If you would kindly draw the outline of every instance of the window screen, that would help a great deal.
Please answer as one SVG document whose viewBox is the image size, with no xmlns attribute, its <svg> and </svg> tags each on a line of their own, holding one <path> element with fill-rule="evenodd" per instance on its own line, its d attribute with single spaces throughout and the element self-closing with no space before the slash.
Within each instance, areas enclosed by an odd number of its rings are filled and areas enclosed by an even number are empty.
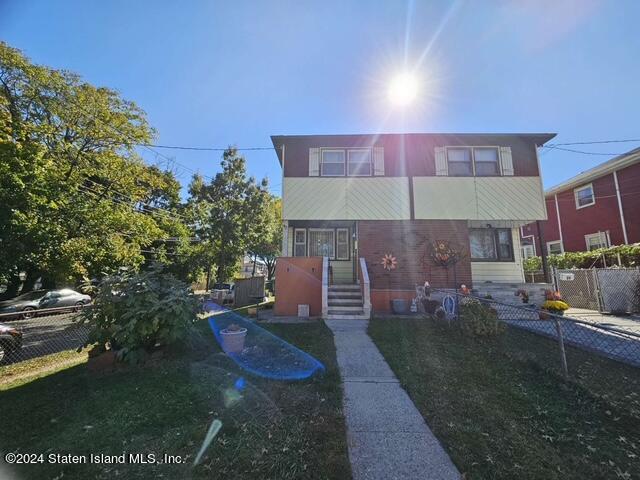
<svg viewBox="0 0 640 480">
<path fill-rule="evenodd" d="M 498 150 L 495 148 L 474 148 L 474 154 L 475 168 L 476 176 L 494 176 L 499 175 L 499 163 L 498 165 L 499 157 Z"/>
<path fill-rule="evenodd" d="M 450 176 L 473 176 L 473 170 L 471 160 L 471 150 L 468 148 L 448 148 L 447 150 L 448 172 Z"/>
<path fill-rule="evenodd" d="M 322 150 L 321 175 L 324 176 L 345 176 L 345 154 L 344 150 Z"/>
<path fill-rule="evenodd" d="M 353 176 L 371 176 L 371 149 L 355 149 L 348 151 L 348 175 Z"/>
</svg>

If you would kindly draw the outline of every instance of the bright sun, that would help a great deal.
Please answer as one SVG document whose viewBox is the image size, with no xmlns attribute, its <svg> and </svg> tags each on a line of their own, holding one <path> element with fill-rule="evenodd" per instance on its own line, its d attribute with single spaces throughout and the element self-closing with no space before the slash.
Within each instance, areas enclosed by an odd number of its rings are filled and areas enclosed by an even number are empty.
<svg viewBox="0 0 640 480">
<path fill-rule="evenodd" d="M 388 93 L 389 100 L 396 106 L 406 106 L 413 102 L 417 98 L 419 91 L 419 85 L 417 77 L 410 73 L 402 73 L 395 76 L 392 80 L 389 86 Z"/>
</svg>

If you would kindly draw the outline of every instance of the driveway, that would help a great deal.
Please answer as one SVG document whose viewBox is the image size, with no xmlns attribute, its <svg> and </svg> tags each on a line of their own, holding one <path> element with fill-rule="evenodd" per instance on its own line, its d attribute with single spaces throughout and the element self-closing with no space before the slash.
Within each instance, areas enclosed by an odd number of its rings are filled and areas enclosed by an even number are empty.
<svg viewBox="0 0 640 480">
<path fill-rule="evenodd" d="M 13 363 L 66 350 L 74 349 L 83 344 L 87 337 L 89 329 L 87 325 L 80 325 L 73 320 L 80 314 L 76 313 L 66 313 L 57 315 L 43 316 L 20 320 L 7 321 L 3 322 L 19 329 L 23 334 L 23 346 L 20 352 L 9 359 L 4 363 Z"/>
</svg>

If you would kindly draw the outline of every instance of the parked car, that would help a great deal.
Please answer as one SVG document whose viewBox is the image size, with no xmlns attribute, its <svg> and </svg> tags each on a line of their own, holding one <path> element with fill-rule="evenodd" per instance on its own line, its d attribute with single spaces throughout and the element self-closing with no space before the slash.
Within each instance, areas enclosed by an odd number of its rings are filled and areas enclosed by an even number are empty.
<svg viewBox="0 0 640 480">
<path fill-rule="evenodd" d="M 60 290 L 40 290 L 28 292 L 13 299 L 0 302 L 0 314 L 14 313 L 21 318 L 30 318 L 34 316 L 38 310 L 51 308 L 72 307 L 71 310 L 78 309 L 92 301 L 89 295 L 82 294 L 70 289 L 62 289 Z"/>
<path fill-rule="evenodd" d="M 22 333 L 15 328 L 5 324 L 0 324 L 0 364 L 5 358 L 5 357 L 14 353 L 22 347 Z"/>
</svg>

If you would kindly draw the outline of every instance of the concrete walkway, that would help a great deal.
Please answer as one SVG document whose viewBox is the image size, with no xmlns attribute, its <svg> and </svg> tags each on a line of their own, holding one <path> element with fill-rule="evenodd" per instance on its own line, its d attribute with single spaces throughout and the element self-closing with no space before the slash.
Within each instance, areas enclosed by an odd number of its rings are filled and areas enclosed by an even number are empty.
<svg viewBox="0 0 640 480">
<path fill-rule="evenodd" d="M 346 419 L 349 455 L 354 480 L 373 479 L 387 480 L 396 479 L 460 479 L 460 474 L 429 428 L 411 400 L 402 388 L 388 365 L 366 332 L 368 322 L 364 320 L 326 320 L 326 324 L 333 331 L 337 354 L 337 358 L 344 388 L 344 409 Z"/>
</svg>

